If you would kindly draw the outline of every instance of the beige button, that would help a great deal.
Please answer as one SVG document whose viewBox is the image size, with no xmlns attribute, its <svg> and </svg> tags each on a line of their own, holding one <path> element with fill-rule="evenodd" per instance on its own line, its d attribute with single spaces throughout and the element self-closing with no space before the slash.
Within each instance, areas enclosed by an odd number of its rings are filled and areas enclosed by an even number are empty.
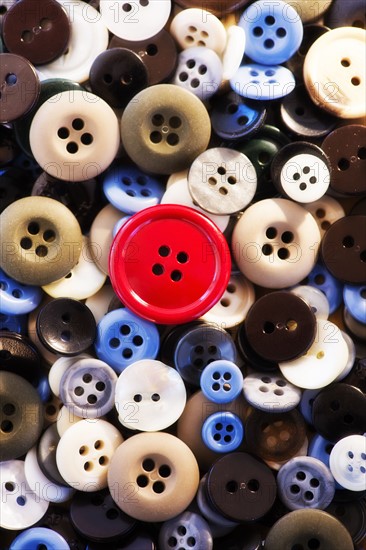
<svg viewBox="0 0 366 550">
<path fill-rule="evenodd" d="M 316 40 L 307 53 L 304 64 L 304 82 L 313 101 L 323 109 L 340 118 L 356 118 L 364 116 L 366 112 L 366 33 L 364 29 L 349 27 L 341 27 L 326 33 Z"/>
<path fill-rule="evenodd" d="M 190 92 L 177 86 L 168 84 L 161 84 L 147 88 L 137 94 L 124 111 L 121 122 L 122 141 L 128 155 L 142 169 L 149 172 L 163 174 L 171 174 L 188 167 L 198 155 L 206 149 L 210 138 L 211 128 L 209 116 L 202 102 Z"/>
<path fill-rule="evenodd" d="M 113 238 L 113 229 L 116 223 L 125 215 L 123 213 L 109 204 L 101 210 L 95 218 L 92 224 L 90 232 L 91 252 L 95 263 L 101 271 L 107 275 L 109 272 L 108 267 L 109 253 Z"/>
<path fill-rule="evenodd" d="M 296 11 L 304 24 L 308 22 L 318 20 L 325 12 L 330 6 L 333 0 L 285 0 L 285 2 L 293 7 Z"/>
<path fill-rule="evenodd" d="M 190 449 L 178 438 L 163 432 L 142 433 L 129 438 L 117 448 L 112 458 L 108 472 L 108 486 L 113 499 L 122 510 L 129 515 L 139 520 L 150 522 L 162 522 L 174 517 L 184 511 L 192 501 L 197 491 L 199 483 L 199 472 L 196 460 Z"/>
<path fill-rule="evenodd" d="M 80 227 L 75 217 L 69 209 L 61 203 L 51 198 L 40 196 L 33 196 L 20 199 L 14 202 L 4 210 L 0 217 L 0 230 L 2 237 L 2 246 L 0 260 L 0 266 L 9 276 L 22 283 L 40 286 L 51 283 L 67 275 L 79 260 L 82 242 L 82 236 Z"/>
</svg>

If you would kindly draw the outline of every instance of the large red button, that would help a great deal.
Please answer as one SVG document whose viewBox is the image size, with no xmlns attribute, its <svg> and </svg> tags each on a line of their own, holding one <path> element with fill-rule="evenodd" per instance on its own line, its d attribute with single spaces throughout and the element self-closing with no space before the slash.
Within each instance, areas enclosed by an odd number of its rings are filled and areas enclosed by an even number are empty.
<svg viewBox="0 0 366 550">
<path fill-rule="evenodd" d="M 158 205 L 144 210 L 134 215 L 120 230 L 112 243 L 109 260 L 109 269 L 111 281 L 115 291 L 124 304 L 139 316 L 158 323 L 167 324 L 184 323 L 200 317 L 206 312 L 219 300 L 226 288 L 229 279 L 231 267 L 230 251 L 222 233 L 210 219 L 191 208 L 175 205 Z"/>
</svg>

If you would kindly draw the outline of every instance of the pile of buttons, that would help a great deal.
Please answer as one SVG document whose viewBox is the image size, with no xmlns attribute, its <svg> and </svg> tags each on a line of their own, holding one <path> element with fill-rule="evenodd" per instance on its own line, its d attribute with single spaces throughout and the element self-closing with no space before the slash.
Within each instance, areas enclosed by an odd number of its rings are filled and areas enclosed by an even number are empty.
<svg viewBox="0 0 366 550">
<path fill-rule="evenodd" d="M 366 543 L 366 45 L 365 0 L 0 0 L 0 550 L 363 550 Z"/>
</svg>

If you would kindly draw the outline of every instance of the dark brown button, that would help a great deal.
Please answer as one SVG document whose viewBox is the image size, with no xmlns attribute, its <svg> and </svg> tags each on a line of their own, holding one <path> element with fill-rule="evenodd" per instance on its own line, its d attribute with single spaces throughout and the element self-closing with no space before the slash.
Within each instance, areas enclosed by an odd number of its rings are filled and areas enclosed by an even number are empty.
<svg viewBox="0 0 366 550">
<path fill-rule="evenodd" d="M 0 331 L 0 371 L 4 371 L 11 372 L 20 376 L 28 381 L 36 388 L 42 376 L 41 365 L 41 359 L 37 349 L 34 345 L 27 337 L 13 332 L 5 331 Z"/>
<path fill-rule="evenodd" d="M 89 78 L 92 91 L 107 102 L 111 106 L 117 108 L 124 108 L 129 102 L 138 92 L 147 87 L 148 81 L 148 73 L 146 67 L 140 57 L 134 52 L 125 48 L 113 48 L 101 53 L 95 60 L 91 68 Z"/>
<path fill-rule="evenodd" d="M 185 8 L 200 8 L 208 11 L 214 14 L 219 17 L 244 7 L 248 4 L 250 0 L 176 0 L 176 3 Z"/>
<path fill-rule="evenodd" d="M 56 0 L 44 0 L 41 2 L 34 2 L 34 0 L 20 0 L 9 9 L 4 18 L 3 27 L 3 39 L 8 50 L 12 53 L 24 56 L 34 65 L 39 65 L 51 62 L 62 54 L 66 49 L 69 41 L 71 25 L 65 10 Z"/>
<path fill-rule="evenodd" d="M 148 72 L 148 82 L 149 86 L 161 83 L 166 82 L 173 76 L 176 68 L 178 56 L 176 44 L 169 32 L 163 29 L 156 35 L 148 39 L 141 41 L 132 41 L 124 40 L 114 35 L 111 41 L 108 48 L 115 48 L 119 47 L 128 49 L 136 53 L 142 60 Z"/>
<path fill-rule="evenodd" d="M 315 337 L 316 318 L 307 303 L 299 297 L 289 292 L 283 291 L 268 294 L 257 300 L 248 312 L 245 322 L 246 335 L 250 346 L 260 356 L 269 361 L 278 362 L 291 360 L 304 354 L 310 347 Z"/>
<path fill-rule="evenodd" d="M 250 451 L 265 460 L 277 462 L 282 462 L 291 458 L 296 455 L 303 445 L 306 437 L 306 429 L 304 420 L 301 414 L 295 409 L 288 412 L 275 413 L 263 412 L 259 410 L 253 410 L 246 422 L 245 426 L 247 443 Z"/>
<path fill-rule="evenodd" d="M 326 137 L 322 144 L 322 149 L 328 156 L 333 170 L 330 185 L 334 191 L 343 195 L 360 195 L 366 193 L 366 180 L 365 176 L 366 168 L 366 126 L 360 125 L 346 125 L 335 130 Z"/>
<path fill-rule="evenodd" d="M 366 216 L 359 215 L 345 216 L 332 224 L 323 237 L 321 251 L 324 262 L 328 270 L 338 279 L 344 282 L 352 284 L 364 284 L 366 277 Z"/>
<path fill-rule="evenodd" d="M 40 84 L 38 76 L 33 66 L 24 58 L 18 55 L 10 54 L 1 54 L 0 73 L 0 123 L 4 123 L 11 122 L 19 118 L 30 110 L 33 106 L 38 98 L 40 91 Z"/>
<path fill-rule="evenodd" d="M 209 499 L 214 507 L 224 516 L 235 522 L 254 521 L 264 516 L 271 509 L 276 497 L 276 482 L 273 474 L 267 466 L 257 459 L 246 453 L 237 452 L 225 455 L 214 464 L 207 475 L 206 488 Z"/>
</svg>

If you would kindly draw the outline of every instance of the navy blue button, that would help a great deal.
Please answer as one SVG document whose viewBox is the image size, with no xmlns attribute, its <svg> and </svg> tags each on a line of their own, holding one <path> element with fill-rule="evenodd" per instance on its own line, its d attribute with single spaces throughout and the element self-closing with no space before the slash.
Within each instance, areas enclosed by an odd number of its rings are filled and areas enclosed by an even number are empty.
<svg viewBox="0 0 366 550">
<path fill-rule="evenodd" d="M 27 315 L 11 315 L 3 313 L 0 313 L 0 331 L 5 331 L 14 332 L 20 334 L 25 334 L 27 330 Z"/>
<path fill-rule="evenodd" d="M 10 546 L 10 550 L 26 550 L 43 548 L 47 548 L 47 550 L 70 550 L 70 547 L 64 538 L 56 532 L 50 529 L 42 527 L 34 527 L 36 528 L 31 528 L 24 531 L 14 539 Z"/>
<path fill-rule="evenodd" d="M 162 524 L 159 534 L 159 548 L 162 550 L 170 550 L 173 548 L 196 548 L 200 550 L 211 550 L 213 546 L 213 541 L 211 531 L 207 522 L 199 514 L 187 511 Z"/>
<path fill-rule="evenodd" d="M 201 376 L 200 383 L 202 391 L 208 399 L 216 403 L 229 403 L 235 399 L 243 389 L 243 376 L 239 368 L 232 362 L 225 360 L 219 360 L 211 363 L 207 366 L 204 369 Z"/>
<path fill-rule="evenodd" d="M 40 303 L 42 299 L 42 291 L 39 287 L 21 284 L 10 277 L 6 275 L 4 271 L 0 269 L 0 312 L 3 313 L 13 315 L 21 315 L 26 314 L 34 310 Z"/>
<path fill-rule="evenodd" d="M 233 451 L 239 447 L 243 439 L 244 433 L 244 429 L 241 421 L 238 416 L 230 412 L 216 412 L 208 417 L 203 424 L 201 433 L 203 441 L 208 448 L 215 452 L 222 453 L 227 453 Z"/>
<path fill-rule="evenodd" d="M 121 308 L 110 312 L 104 316 L 97 326 L 97 334 L 95 342 L 95 349 L 98 357 L 107 363 L 119 374 L 127 366 L 139 360 L 147 358 L 154 359 L 157 355 L 159 348 L 159 333 L 155 324 L 140 318 L 131 312 L 126 308 Z"/>
<path fill-rule="evenodd" d="M 298 49 L 301 43 L 303 36 L 303 26 L 300 17 L 292 6 L 281 0 L 274 2 L 269 2 L 266 0 L 260 0 L 250 5 L 243 13 L 239 21 L 239 25 L 244 29 L 247 38 L 245 54 L 254 61 L 265 64 L 278 64 L 286 62 Z"/>
<path fill-rule="evenodd" d="M 256 102 L 242 98 L 233 92 L 230 92 L 217 100 L 211 113 L 211 120 L 212 128 L 218 136 L 226 140 L 237 140 L 249 135 L 259 129 L 264 123 L 267 112 L 266 108 L 262 102 Z"/>
<path fill-rule="evenodd" d="M 164 187 L 160 181 L 155 177 L 146 174 L 135 166 L 127 165 L 118 165 L 111 168 L 106 174 L 103 181 L 103 190 L 110 203 L 118 209 L 128 214 L 133 214 L 145 208 L 156 205 L 159 203 L 164 192 Z"/>
<path fill-rule="evenodd" d="M 328 300 L 331 314 L 335 312 L 341 304 L 342 300 L 342 283 L 331 274 L 321 263 L 317 263 L 305 280 L 305 284 L 315 287 L 322 291 L 326 296 Z"/>
<path fill-rule="evenodd" d="M 348 310 L 352 317 L 359 321 L 361 323 L 366 324 L 366 285 L 361 286 L 345 285 L 343 291 L 343 298 L 345 306 Z"/>
</svg>

